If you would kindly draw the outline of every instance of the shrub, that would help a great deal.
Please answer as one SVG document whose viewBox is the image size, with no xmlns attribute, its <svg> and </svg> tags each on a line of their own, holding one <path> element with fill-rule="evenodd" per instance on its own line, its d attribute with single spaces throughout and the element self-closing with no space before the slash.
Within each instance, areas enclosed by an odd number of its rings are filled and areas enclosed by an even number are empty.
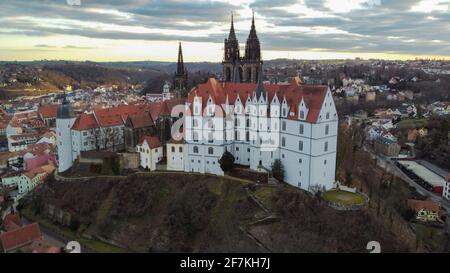
<svg viewBox="0 0 450 273">
<path fill-rule="evenodd" d="M 231 153 L 226 150 L 219 161 L 219 162 L 221 169 L 225 172 L 227 172 L 233 169 L 234 165 L 235 158 Z"/>
<path fill-rule="evenodd" d="M 275 178 L 280 181 L 284 181 L 284 167 L 280 159 L 276 159 L 273 163 L 271 167 L 272 169 L 272 173 Z"/>
</svg>

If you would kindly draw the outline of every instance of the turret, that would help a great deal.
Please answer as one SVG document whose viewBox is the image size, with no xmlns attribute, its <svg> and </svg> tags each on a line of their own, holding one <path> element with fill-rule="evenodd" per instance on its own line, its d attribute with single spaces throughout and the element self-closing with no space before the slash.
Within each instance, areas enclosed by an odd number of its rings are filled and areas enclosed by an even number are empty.
<svg viewBox="0 0 450 273">
<path fill-rule="evenodd" d="M 74 112 L 72 107 L 66 97 L 66 94 L 64 94 L 62 104 L 58 107 L 57 111 L 56 124 L 57 144 L 58 162 L 58 171 L 63 172 L 67 170 L 72 167 L 73 162 L 72 145 L 72 136 L 71 129 L 76 119 L 76 116 Z"/>
</svg>

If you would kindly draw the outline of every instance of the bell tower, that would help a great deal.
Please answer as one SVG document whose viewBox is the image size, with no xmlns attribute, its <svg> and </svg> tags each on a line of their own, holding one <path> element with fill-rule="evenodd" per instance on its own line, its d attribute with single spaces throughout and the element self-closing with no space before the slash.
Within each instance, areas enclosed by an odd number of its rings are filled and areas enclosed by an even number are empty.
<svg viewBox="0 0 450 273">
<path fill-rule="evenodd" d="M 240 64 L 240 55 L 239 44 L 235 34 L 233 14 L 231 16 L 231 24 L 229 36 L 224 41 L 224 56 L 222 64 L 223 64 L 223 81 L 228 82 L 232 81 L 236 79 L 235 70 L 235 66 Z M 237 68 L 240 70 L 240 67 Z"/>
<path fill-rule="evenodd" d="M 251 30 L 247 39 L 245 50 L 245 55 L 243 59 L 243 78 L 242 76 L 243 82 L 257 83 L 258 78 L 258 74 L 262 65 L 261 54 L 260 42 L 256 32 L 255 21 L 254 16 L 254 12 L 253 10 Z"/>
</svg>

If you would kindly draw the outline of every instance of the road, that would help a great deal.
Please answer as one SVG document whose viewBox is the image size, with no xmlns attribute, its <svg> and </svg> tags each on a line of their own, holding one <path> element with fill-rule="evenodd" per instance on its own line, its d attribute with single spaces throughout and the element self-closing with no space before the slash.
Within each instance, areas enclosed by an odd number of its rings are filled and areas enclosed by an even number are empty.
<svg viewBox="0 0 450 273">
<path fill-rule="evenodd" d="M 426 197 L 435 202 L 440 203 L 441 207 L 445 209 L 448 212 L 450 212 L 450 202 L 444 199 L 441 195 L 431 192 L 427 190 L 422 187 L 409 177 L 402 171 L 388 158 L 370 153 L 378 159 L 377 161 L 379 166 L 385 169 L 389 172 L 394 174 L 401 178 L 405 181 L 411 186 L 415 188 L 418 193 L 423 196 Z"/>
</svg>

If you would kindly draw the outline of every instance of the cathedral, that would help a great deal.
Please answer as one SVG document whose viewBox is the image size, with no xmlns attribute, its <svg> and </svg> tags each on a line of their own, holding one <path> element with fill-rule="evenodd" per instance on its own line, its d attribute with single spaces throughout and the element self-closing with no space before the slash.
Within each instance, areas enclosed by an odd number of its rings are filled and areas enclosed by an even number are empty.
<svg viewBox="0 0 450 273">
<path fill-rule="evenodd" d="M 247 83 L 256 83 L 258 78 L 258 71 L 262 65 L 260 43 L 256 32 L 254 14 L 252 15 L 252 23 L 249 35 L 246 43 L 244 56 L 242 58 L 240 55 L 239 43 L 236 37 L 233 19 L 233 14 L 231 20 L 231 26 L 229 36 L 225 39 L 224 44 L 223 74 L 223 82 L 233 82 L 238 83 L 242 82 Z"/>
</svg>

